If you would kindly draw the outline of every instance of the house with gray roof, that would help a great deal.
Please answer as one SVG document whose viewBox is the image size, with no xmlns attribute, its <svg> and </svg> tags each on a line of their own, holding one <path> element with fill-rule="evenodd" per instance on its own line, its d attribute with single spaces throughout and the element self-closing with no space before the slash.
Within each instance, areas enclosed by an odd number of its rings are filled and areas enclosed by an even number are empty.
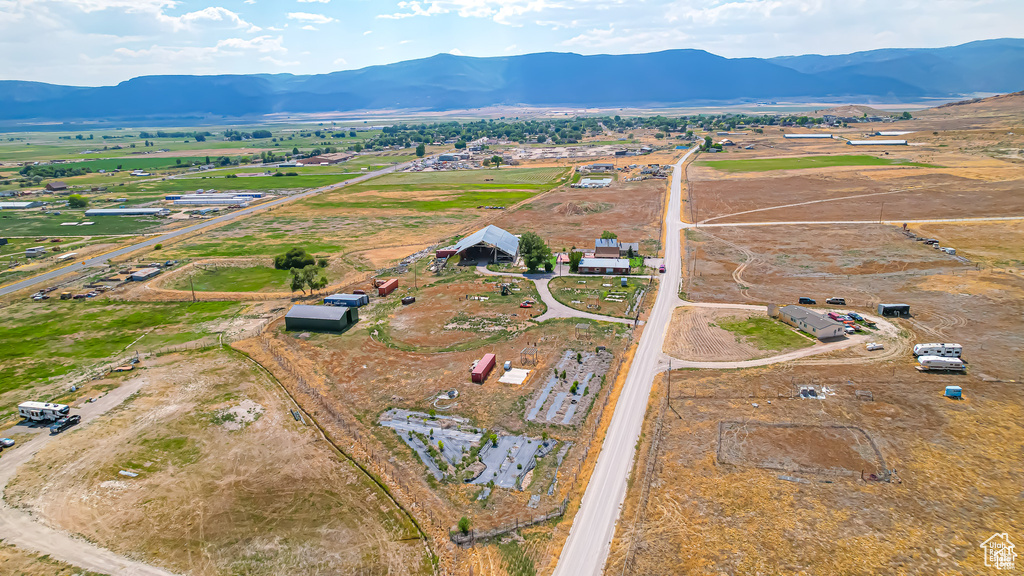
<svg viewBox="0 0 1024 576">
<path fill-rule="evenodd" d="M 778 316 L 781 321 L 817 338 L 823 340 L 845 336 L 844 325 L 829 318 L 823 314 L 801 306 L 793 305 L 788 305 L 778 309 Z"/>
</svg>

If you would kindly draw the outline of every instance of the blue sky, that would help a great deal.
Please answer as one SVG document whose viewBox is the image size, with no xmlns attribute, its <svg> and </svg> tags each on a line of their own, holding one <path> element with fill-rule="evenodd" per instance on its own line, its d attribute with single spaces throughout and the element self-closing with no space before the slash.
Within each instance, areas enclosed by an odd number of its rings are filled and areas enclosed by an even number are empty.
<svg viewBox="0 0 1024 576">
<path fill-rule="evenodd" d="M 0 78 L 82 85 L 109 85 L 136 76 L 153 74 L 320 73 L 424 57 L 443 52 L 476 56 L 495 56 L 547 51 L 593 53 L 635 53 L 677 48 L 698 48 L 728 57 L 763 57 L 809 53 L 833 54 L 887 47 L 938 47 L 980 39 L 1024 36 L 1024 0 L 357 0 L 0 0 Z"/>
</svg>

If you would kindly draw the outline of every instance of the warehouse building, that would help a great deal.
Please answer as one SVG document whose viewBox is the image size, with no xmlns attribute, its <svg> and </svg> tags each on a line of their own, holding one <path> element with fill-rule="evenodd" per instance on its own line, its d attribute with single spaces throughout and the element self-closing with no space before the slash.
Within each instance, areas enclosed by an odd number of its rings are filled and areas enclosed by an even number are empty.
<svg viewBox="0 0 1024 576">
<path fill-rule="evenodd" d="M 286 330 L 341 331 L 354 324 L 358 321 L 358 309 L 353 307 L 339 306 L 294 305 L 285 316 L 285 322 Z"/>
<path fill-rule="evenodd" d="M 783 135 L 785 139 L 832 139 L 833 135 L 829 133 L 828 134 L 812 133 L 802 133 L 792 134 L 788 133 Z"/>
<path fill-rule="evenodd" d="M 583 258 L 580 262 L 578 270 L 581 274 L 597 274 L 620 275 L 627 275 L 630 271 L 630 263 L 628 259 L 612 258 Z"/>
<path fill-rule="evenodd" d="M 173 201 L 175 205 L 218 205 L 241 206 L 247 206 L 249 201 L 253 198 L 232 194 L 189 194 Z"/>
<path fill-rule="evenodd" d="M 488 226 L 462 239 L 453 247 L 454 253 L 459 254 L 462 259 L 471 260 L 486 260 L 493 263 L 502 262 L 515 262 L 519 255 L 519 238 L 504 230 L 493 225 Z"/>
<path fill-rule="evenodd" d="M 131 274 L 129 278 L 132 281 L 144 281 L 154 277 L 160 273 L 160 269 L 155 267 L 151 267 L 149 268 L 144 268 L 136 271 Z"/>
<path fill-rule="evenodd" d="M 28 202 L 0 202 L 0 210 L 30 209 L 33 208 L 42 207 L 45 203 L 38 201 L 32 201 Z"/>
<path fill-rule="evenodd" d="M 797 305 L 788 305 L 777 309 L 777 315 L 781 321 L 817 338 L 822 340 L 845 336 L 844 324 L 832 320 L 823 314 Z"/>
<path fill-rule="evenodd" d="M 898 145 L 903 146 L 908 145 L 908 140 L 884 140 L 880 139 L 878 140 L 851 140 L 847 141 L 847 145 L 862 146 L 866 146 L 870 145 L 877 146 L 896 146 Z"/>
<path fill-rule="evenodd" d="M 170 215 L 170 211 L 165 208 L 143 208 L 138 208 L 97 209 L 87 209 L 84 216 L 166 216 Z"/>
<path fill-rule="evenodd" d="M 910 306 L 907 304 L 879 304 L 877 308 L 878 314 L 884 317 L 899 317 L 910 318 Z"/>
</svg>

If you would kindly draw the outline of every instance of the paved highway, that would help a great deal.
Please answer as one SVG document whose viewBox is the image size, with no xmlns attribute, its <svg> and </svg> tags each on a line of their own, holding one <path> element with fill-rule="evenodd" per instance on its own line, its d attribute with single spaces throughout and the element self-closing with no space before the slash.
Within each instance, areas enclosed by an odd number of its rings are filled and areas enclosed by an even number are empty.
<svg viewBox="0 0 1024 576">
<path fill-rule="evenodd" d="M 151 237 L 145 240 L 120 249 L 59 268 L 1 287 L 0 296 L 36 286 L 51 283 L 59 277 L 69 273 L 89 266 L 102 265 L 111 259 L 185 235 L 230 221 L 245 217 L 260 211 L 321 193 L 364 181 L 403 168 L 406 164 L 400 164 L 383 169 L 332 185 L 310 190 L 299 194 L 284 197 L 268 202 L 246 208 L 160 235 Z"/>
<path fill-rule="evenodd" d="M 682 165 L 696 150 L 695 146 L 676 163 L 672 177 L 669 206 L 665 216 L 666 241 L 665 258 L 666 270 L 654 305 L 617 403 L 594 471 L 572 525 L 568 539 L 562 550 L 554 576 L 598 575 L 602 573 L 626 492 L 627 482 L 633 463 L 635 447 L 640 434 L 654 377 L 658 371 L 666 329 L 674 307 L 679 303 L 678 296 L 682 267 L 680 248 L 680 233 L 683 228 L 680 215 Z"/>
</svg>

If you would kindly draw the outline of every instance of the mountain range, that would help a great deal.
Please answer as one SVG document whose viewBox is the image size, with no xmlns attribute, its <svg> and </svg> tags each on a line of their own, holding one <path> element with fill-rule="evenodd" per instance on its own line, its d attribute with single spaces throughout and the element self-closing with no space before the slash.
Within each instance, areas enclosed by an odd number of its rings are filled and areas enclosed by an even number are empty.
<svg viewBox="0 0 1024 576">
<path fill-rule="evenodd" d="M 810 55 L 769 58 L 725 58 L 701 50 L 683 49 L 641 54 L 587 56 L 570 53 L 536 53 L 517 56 L 481 58 L 441 54 L 422 59 L 318 75 L 266 74 L 197 76 L 175 75 L 136 77 L 113 86 L 79 87 L 20 81 L 0 81 L 0 121 L 7 125 L 41 121 L 139 121 L 251 119 L 274 113 L 316 113 L 367 110 L 450 110 L 506 105 L 588 107 L 663 107 L 679 105 L 708 105 L 763 101 L 892 103 L 966 97 L 982 93 L 1003 93 L 1024 89 L 1024 39 L 995 39 L 936 49 L 885 49 L 830 56 Z"/>
</svg>

